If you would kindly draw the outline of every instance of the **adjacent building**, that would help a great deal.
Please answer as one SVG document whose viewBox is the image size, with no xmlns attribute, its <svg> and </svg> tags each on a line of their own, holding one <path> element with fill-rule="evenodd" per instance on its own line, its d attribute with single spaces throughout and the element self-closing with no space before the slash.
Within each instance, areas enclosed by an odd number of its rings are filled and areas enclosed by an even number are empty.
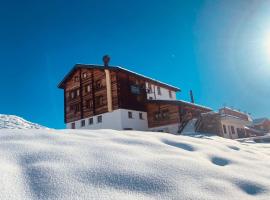
<svg viewBox="0 0 270 200">
<path fill-rule="evenodd" d="M 254 133 L 255 134 L 253 130 L 248 127 L 252 124 L 252 120 L 250 116 L 246 113 L 241 112 L 237 110 L 228 107 L 224 107 L 224 108 L 219 109 L 219 113 L 213 112 L 206 113 L 201 115 L 196 125 L 196 131 L 203 133 L 209 133 L 216 134 L 222 137 L 233 139 L 248 137 L 252 134 Z"/>
<path fill-rule="evenodd" d="M 176 93 L 180 92 L 180 88 L 173 86 L 118 66 L 109 66 L 109 57 L 105 56 L 103 60 L 105 65 L 98 65 L 76 64 L 58 85 L 58 87 L 64 90 L 64 118 L 67 128 L 76 129 L 105 129 L 128 130 L 139 130 L 144 131 L 148 130 L 169 132 L 175 134 L 180 133 L 182 129 L 189 119 L 199 116 L 202 113 L 211 111 L 211 109 L 200 105 L 179 100 L 176 99 Z"/>
</svg>

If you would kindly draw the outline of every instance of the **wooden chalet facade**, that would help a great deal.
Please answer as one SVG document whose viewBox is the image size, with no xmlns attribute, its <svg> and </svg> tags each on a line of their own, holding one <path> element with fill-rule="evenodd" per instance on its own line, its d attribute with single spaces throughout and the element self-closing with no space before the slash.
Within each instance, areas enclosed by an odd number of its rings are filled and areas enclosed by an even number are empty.
<svg viewBox="0 0 270 200">
<path fill-rule="evenodd" d="M 108 66 L 76 64 L 73 68 L 57 86 L 64 90 L 64 118 L 67 128 L 76 128 L 95 129 L 104 128 L 122 130 L 155 130 L 176 133 L 179 131 L 180 124 L 184 121 L 187 113 L 192 113 L 193 118 L 202 112 L 210 111 L 210 109 L 194 104 L 176 100 L 176 92 L 180 91 L 179 88 L 169 85 L 148 77 L 144 76 L 118 66 Z M 163 129 L 164 127 L 173 125 L 177 125 L 177 130 Z"/>
</svg>

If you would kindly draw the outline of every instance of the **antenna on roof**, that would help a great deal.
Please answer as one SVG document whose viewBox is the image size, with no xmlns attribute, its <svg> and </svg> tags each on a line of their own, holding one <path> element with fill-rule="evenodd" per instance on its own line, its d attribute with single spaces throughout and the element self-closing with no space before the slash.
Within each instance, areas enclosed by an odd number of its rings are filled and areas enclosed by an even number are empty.
<svg viewBox="0 0 270 200">
<path fill-rule="evenodd" d="M 110 59 L 109 55 L 104 55 L 103 58 L 104 67 L 108 67 L 109 65 Z"/>
</svg>

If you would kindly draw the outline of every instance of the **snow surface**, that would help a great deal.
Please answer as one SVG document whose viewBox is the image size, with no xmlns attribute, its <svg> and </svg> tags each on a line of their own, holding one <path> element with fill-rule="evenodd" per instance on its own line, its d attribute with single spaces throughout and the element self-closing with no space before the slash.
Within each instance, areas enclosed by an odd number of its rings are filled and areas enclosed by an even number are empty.
<svg viewBox="0 0 270 200">
<path fill-rule="evenodd" d="M 10 115 L 0 114 L 0 129 L 43 129 L 47 127 L 41 126 L 41 125 L 30 122 L 20 117 L 14 115 Z"/>
<path fill-rule="evenodd" d="M 12 199 L 16 200 L 27 199 L 113 199 L 117 200 L 130 199 L 158 199 L 163 200 L 170 199 L 208 199 L 212 200 L 223 199 L 237 200 L 242 199 L 270 199 L 270 144 L 243 143 L 214 136 L 199 136 L 195 137 L 170 135 L 165 133 L 159 133 L 128 131 L 100 130 L 96 131 L 84 130 L 52 130 L 48 129 L 30 130 L 20 130 L 0 129 L 0 200 Z"/>
</svg>

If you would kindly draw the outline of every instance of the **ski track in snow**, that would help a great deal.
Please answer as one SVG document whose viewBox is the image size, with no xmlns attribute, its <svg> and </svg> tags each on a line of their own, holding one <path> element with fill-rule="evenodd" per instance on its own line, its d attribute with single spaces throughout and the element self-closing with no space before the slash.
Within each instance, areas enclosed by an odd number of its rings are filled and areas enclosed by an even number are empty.
<svg viewBox="0 0 270 200">
<path fill-rule="evenodd" d="M 14 200 L 27 199 L 113 199 L 117 200 L 126 199 L 178 199 L 231 199 L 246 199 L 269 199 L 270 193 L 270 144 L 243 143 L 214 136 L 203 136 L 199 137 L 177 136 L 164 133 L 159 133 L 128 131 L 100 130 L 40 130 L 18 130 L 0 129 L 0 200 L 10 199 Z"/>
</svg>

